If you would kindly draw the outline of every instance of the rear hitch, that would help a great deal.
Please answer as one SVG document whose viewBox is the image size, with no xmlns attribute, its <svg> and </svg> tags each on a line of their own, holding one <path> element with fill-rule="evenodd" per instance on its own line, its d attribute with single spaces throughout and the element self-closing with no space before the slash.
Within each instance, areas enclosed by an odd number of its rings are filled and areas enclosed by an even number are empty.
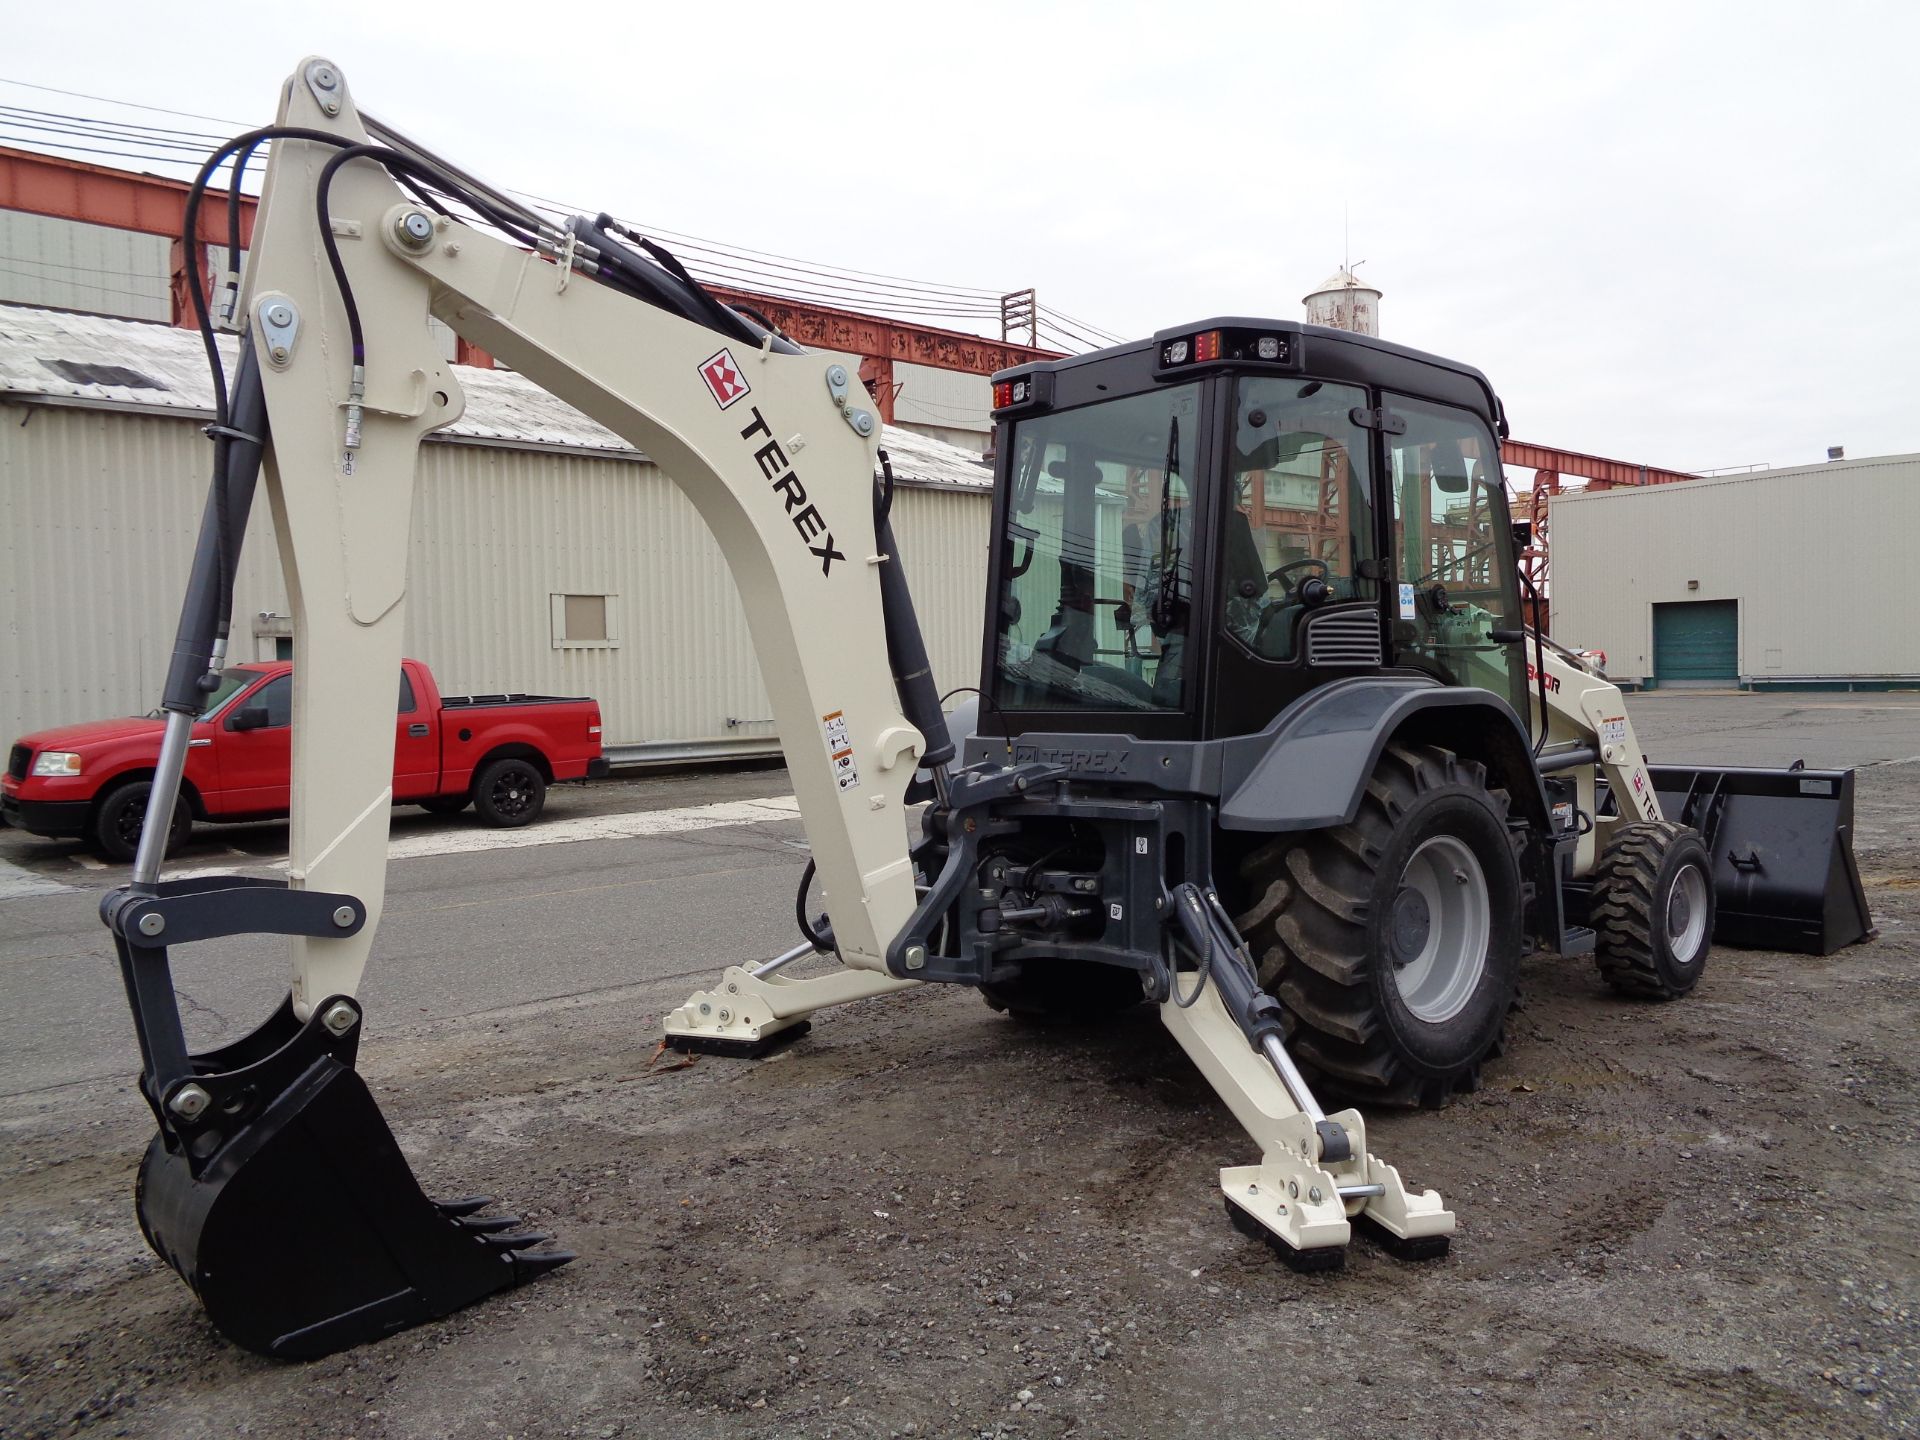
<svg viewBox="0 0 1920 1440">
<path fill-rule="evenodd" d="M 289 997 L 264 1024 L 234 1043 L 195 1055 L 187 1051 L 168 961 L 168 942 L 244 933 L 345 937 L 365 925 L 365 908 L 351 896 L 292 890 L 274 881 L 222 875 L 115 891 L 102 900 L 102 918 L 113 932 L 143 1059 L 140 1086 L 159 1126 L 140 1167 L 136 1193 L 137 1218 L 150 1247 L 188 1282 L 223 1335 L 248 1350 L 285 1359 L 315 1358 L 443 1315 L 565 1264 L 572 1254 L 534 1248 L 549 1237 L 521 1230 L 518 1217 L 483 1217 L 486 1196 L 434 1203 L 421 1190 L 364 1081 L 352 1069 L 364 1014 L 352 996 L 332 995 L 301 1021 Z"/>
</svg>

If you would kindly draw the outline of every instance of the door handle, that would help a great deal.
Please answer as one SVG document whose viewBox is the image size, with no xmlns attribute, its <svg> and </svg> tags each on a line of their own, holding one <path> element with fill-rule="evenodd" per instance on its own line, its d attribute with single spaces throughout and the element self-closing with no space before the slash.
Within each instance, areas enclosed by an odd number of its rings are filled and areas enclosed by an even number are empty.
<svg viewBox="0 0 1920 1440">
<path fill-rule="evenodd" d="M 189 740 L 188 748 L 200 748 L 212 746 L 212 740 L 208 738 L 201 738 Z"/>
<path fill-rule="evenodd" d="M 408 726 L 408 736 L 419 738 L 427 736 L 430 732 L 430 726 L 425 723 L 413 723 Z"/>
</svg>

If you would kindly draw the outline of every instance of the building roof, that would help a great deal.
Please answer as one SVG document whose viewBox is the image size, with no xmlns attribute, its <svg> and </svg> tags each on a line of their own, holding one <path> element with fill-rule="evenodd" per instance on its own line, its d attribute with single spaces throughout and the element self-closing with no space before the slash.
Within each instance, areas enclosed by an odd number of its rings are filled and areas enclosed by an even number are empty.
<svg viewBox="0 0 1920 1440">
<path fill-rule="evenodd" d="M 186 418 L 206 418 L 212 415 L 212 385 L 198 332 L 158 323 L 13 305 L 0 305 L 0 400 L 12 398 Z M 632 445 L 519 374 L 508 370 L 457 367 L 467 403 L 463 416 L 435 437 L 480 444 L 639 456 Z M 889 425 L 881 437 L 900 483 L 982 491 L 991 489 L 992 472 L 969 450 Z M 237 336 L 217 336 L 229 376 L 235 364 Z"/>
<path fill-rule="evenodd" d="M 1361 281 L 1347 269 L 1342 268 L 1337 270 L 1320 285 L 1303 298 L 1303 302 L 1318 294 L 1350 291 L 1355 290 L 1364 291 L 1379 297 L 1384 293 L 1370 283 Z"/>
<path fill-rule="evenodd" d="M 1660 497 L 1731 487 L 1759 487 L 1777 481 L 1805 481 L 1813 483 L 1841 483 L 1870 471 L 1903 470 L 1920 477 L 1920 453 L 1875 456 L 1861 456 L 1794 466 L 1764 467 L 1742 472 L 1702 476 L 1683 481 L 1652 485 L 1616 485 L 1600 490 L 1585 486 L 1567 489 L 1554 496 L 1551 503 L 1621 503 L 1636 497 L 1642 500 L 1656 500 Z"/>
</svg>

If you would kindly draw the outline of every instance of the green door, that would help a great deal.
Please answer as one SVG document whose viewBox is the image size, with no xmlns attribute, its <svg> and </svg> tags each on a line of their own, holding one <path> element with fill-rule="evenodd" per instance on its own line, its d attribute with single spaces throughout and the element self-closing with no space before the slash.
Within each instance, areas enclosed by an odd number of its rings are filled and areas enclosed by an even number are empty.
<svg viewBox="0 0 1920 1440">
<path fill-rule="evenodd" d="M 1736 600 L 1655 604 L 1653 608 L 1654 680 L 1658 686 L 1683 685 L 1736 685 L 1738 680 L 1738 610 Z"/>
</svg>

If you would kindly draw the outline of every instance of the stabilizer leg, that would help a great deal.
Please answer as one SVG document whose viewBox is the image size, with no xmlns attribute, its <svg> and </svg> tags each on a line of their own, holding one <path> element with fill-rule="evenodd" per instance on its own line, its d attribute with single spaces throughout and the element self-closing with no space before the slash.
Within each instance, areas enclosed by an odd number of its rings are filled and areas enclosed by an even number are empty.
<svg viewBox="0 0 1920 1440">
<path fill-rule="evenodd" d="M 755 1059 L 804 1034 L 810 1027 L 808 1017 L 818 1009 L 914 988 L 922 982 L 896 979 L 882 972 L 841 966 L 824 974 L 797 978 L 778 973 L 786 965 L 816 953 L 806 944 L 753 968 L 730 966 L 711 989 L 697 992 L 666 1018 L 665 1043 L 677 1050 Z"/>
<path fill-rule="evenodd" d="M 1456 1220 L 1436 1192 L 1410 1192 L 1397 1170 L 1367 1151 L 1365 1122 L 1355 1109 L 1324 1115 L 1288 1056 L 1277 1030 L 1274 1001 L 1259 990 L 1239 953 L 1242 944 L 1217 906 L 1198 899 L 1196 887 L 1183 886 L 1176 896 L 1176 913 L 1197 940 L 1202 925 L 1213 948 L 1212 982 L 1186 1007 L 1171 997 L 1160 1005 L 1161 1019 L 1262 1151 L 1259 1164 L 1222 1169 L 1220 1184 L 1236 1228 L 1266 1240 L 1294 1269 L 1336 1269 L 1357 1221 L 1366 1222 L 1409 1259 L 1444 1254 Z"/>
</svg>

